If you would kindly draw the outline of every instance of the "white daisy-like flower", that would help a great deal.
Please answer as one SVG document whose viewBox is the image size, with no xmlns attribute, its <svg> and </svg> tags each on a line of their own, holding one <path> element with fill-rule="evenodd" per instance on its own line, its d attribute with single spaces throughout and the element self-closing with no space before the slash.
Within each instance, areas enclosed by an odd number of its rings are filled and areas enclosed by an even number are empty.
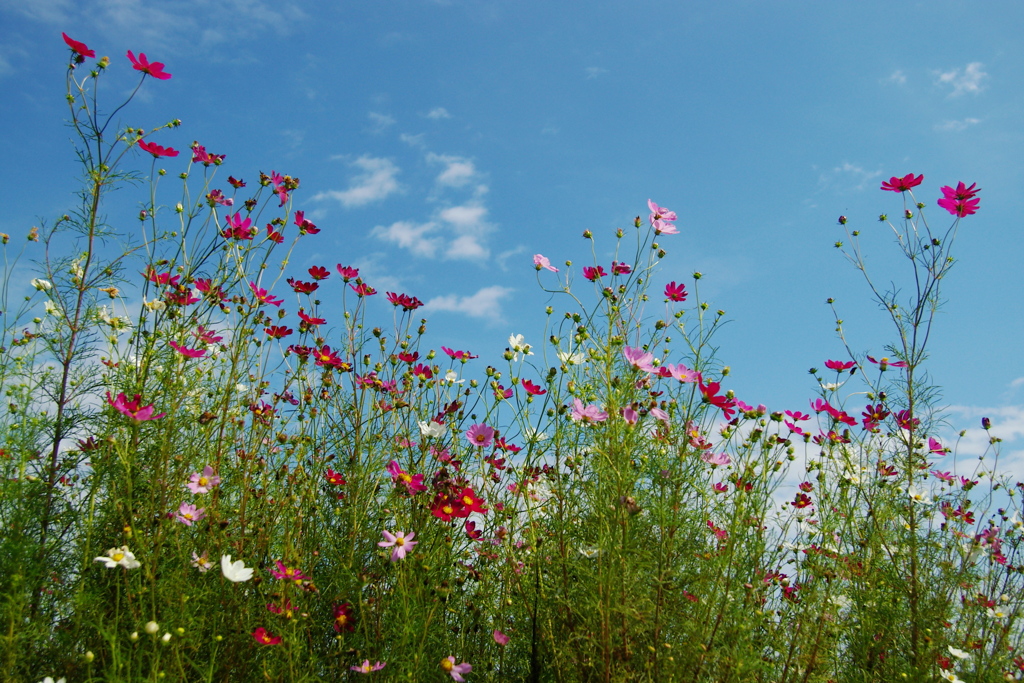
<svg viewBox="0 0 1024 683">
<path fill-rule="evenodd" d="M 969 653 L 959 649 L 952 646 L 948 646 L 948 650 L 952 656 L 961 659 L 966 659 L 970 657 Z"/>
<path fill-rule="evenodd" d="M 126 545 L 119 548 L 113 548 L 109 549 L 106 555 L 94 558 L 94 561 L 103 562 L 107 568 L 114 568 L 118 566 L 122 566 L 128 569 L 141 567 L 141 563 L 137 561 L 133 554 Z"/>
<path fill-rule="evenodd" d="M 431 421 L 419 421 L 418 424 L 422 436 L 427 437 L 439 438 L 443 436 L 446 429 L 446 425 Z"/>
<path fill-rule="evenodd" d="M 31 286 L 40 291 L 46 291 L 51 290 L 53 286 L 51 282 L 45 279 L 35 278 L 30 281 Z"/>
<path fill-rule="evenodd" d="M 221 562 L 222 572 L 225 578 L 233 582 L 245 582 L 252 578 L 254 569 L 250 568 L 246 568 L 243 561 L 239 560 L 232 562 L 230 555 L 222 555 Z"/>
</svg>

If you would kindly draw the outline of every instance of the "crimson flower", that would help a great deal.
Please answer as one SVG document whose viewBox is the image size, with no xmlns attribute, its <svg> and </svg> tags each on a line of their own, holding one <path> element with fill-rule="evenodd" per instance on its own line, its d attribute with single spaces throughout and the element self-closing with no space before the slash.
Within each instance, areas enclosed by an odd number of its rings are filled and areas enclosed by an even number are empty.
<svg viewBox="0 0 1024 683">
<path fill-rule="evenodd" d="M 317 290 L 320 286 L 315 282 L 307 282 L 296 280 L 293 278 L 289 278 L 285 281 L 292 287 L 294 292 L 302 294 L 308 294 Z"/>
<path fill-rule="evenodd" d="M 602 266 L 599 265 L 595 267 L 583 267 L 583 274 L 586 279 L 593 282 L 607 275 Z"/>
<path fill-rule="evenodd" d="M 267 238 L 275 243 L 280 244 L 284 242 L 284 236 L 279 232 L 275 230 L 273 224 L 268 223 L 266 227 L 267 233 Z"/>
<path fill-rule="evenodd" d="M 688 295 L 684 284 L 678 284 L 674 281 L 666 285 L 664 292 L 666 299 L 677 302 L 681 302 L 685 301 Z"/>
<path fill-rule="evenodd" d="M 496 449 L 509 452 L 514 454 L 519 452 L 523 449 L 515 444 L 507 443 L 503 436 L 496 440 L 494 445 Z M 541 393 L 547 393 L 545 391 Z M 503 469 L 501 466 L 499 469 Z"/>
<path fill-rule="evenodd" d="M 705 402 L 709 403 L 721 409 L 723 415 L 727 420 L 732 418 L 735 412 L 736 401 L 723 395 L 717 395 L 720 388 L 720 383 L 716 382 L 710 382 L 706 384 L 701 379 L 698 384 Z"/>
<path fill-rule="evenodd" d="M 422 306 L 424 303 L 415 297 L 411 297 L 405 294 L 399 294 L 392 292 L 387 292 L 387 300 L 395 306 L 401 306 L 406 311 L 413 311 Z"/>
<path fill-rule="evenodd" d="M 330 346 L 325 345 L 321 349 L 314 351 L 315 364 L 319 366 L 336 367 L 341 368 L 344 364 L 336 352 L 331 350 Z"/>
<path fill-rule="evenodd" d="M 270 338 L 279 339 L 286 337 L 293 334 L 294 330 L 286 326 L 275 326 L 277 325 L 265 328 L 265 332 Z"/>
<path fill-rule="evenodd" d="M 180 152 L 169 147 L 163 147 L 154 143 L 144 141 L 140 139 L 137 143 L 140 149 L 151 154 L 156 158 L 163 157 L 177 157 Z"/>
<path fill-rule="evenodd" d="M 251 282 L 248 284 L 260 303 L 268 304 L 279 307 L 282 302 L 283 304 L 283 299 L 277 299 L 270 294 L 266 289 L 257 287 L 255 283 Z"/>
<path fill-rule="evenodd" d="M 184 346 L 174 341 L 170 341 L 169 344 L 172 348 L 187 358 L 199 358 L 204 356 L 207 350 L 203 349 L 195 349 Z"/>
<path fill-rule="evenodd" d="M 476 355 L 472 355 L 469 351 L 455 350 L 442 346 L 441 349 L 452 359 L 465 361 L 479 357 Z"/>
<path fill-rule="evenodd" d="M 331 469 L 328 469 L 324 476 L 330 484 L 337 486 L 345 485 L 347 482 L 340 473 L 336 472 Z"/>
<path fill-rule="evenodd" d="M 256 641 L 263 645 L 275 645 L 282 642 L 282 636 L 275 636 L 269 632 L 263 627 L 258 627 L 252 634 Z"/>
<path fill-rule="evenodd" d="M 246 186 L 245 181 L 240 179 L 236 179 L 232 176 L 228 176 L 228 181 L 234 188 L 238 189 Z"/>
<path fill-rule="evenodd" d="M 840 361 L 834 360 L 826 360 L 825 363 L 826 368 L 832 369 L 841 372 L 854 367 L 855 363 L 851 361 L 847 362 Z"/>
<path fill-rule="evenodd" d="M 940 188 L 944 196 L 936 202 L 951 214 L 962 217 L 976 213 L 980 200 L 975 197 L 980 190 L 975 183 L 968 187 L 960 181 L 955 189 L 949 186 Z"/>
<path fill-rule="evenodd" d="M 920 425 L 920 421 L 918 418 L 914 418 L 909 410 L 903 409 L 898 412 L 895 416 L 898 426 L 902 429 L 910 431 L 914 430 Z"/>
<path fill-rule="evenodd" d="M 346 602 L 334 606 L 333 611 L 334 621 L 333 626 L 335 631 L 339 633 L 343 631 L 354 631 L 354 625 L 352 615 L 352 608 L 351 604 Z"/>
<path fill-rule="evenodd" d="M 798 493 L 795 497 L 794 501 L 789 504 L 798 509 L 801 509 L 812 505 L 812 499 L 804 493 Z"/>
<path fill-rule="evenodd" d="M 172 276 L 170 272 L 163 273 L 159 273 L 150 266 L 147 269 L 145 276 L 148 280 L 158 285 L 168 285 L 172 287 L 177 287 L 180 280 L 180 275 Z"/>
<path fill-rule="evenodd" d="M 903 177 L 893 177 L 888 181 L 884 181 L 881 185 L 881 190 L 896 192 L 905 192 L 916 186 L 920 185 L 923 180 L 923 174 L 919 175 L 915 177 L 912 172 Z"/>
<path fill-rule="evenodd" d="M 472 540 L 479 540 L 482 536 L 482 531 L 477 529 L 476 528 L 476 523 L 472 521 L 467 520 L 464 525 L 464 529 L 466 533 L 468 538 Z"/>
<path fill-rule="evenodd" d="M 248 218 L 242 219 L 240 211 L 234 214 L 226 216 L 227 227 L 220 233 L 226 239 L 251 240 L 255 234 L 256 230 L 252 228 L 252 219 Z"/>
<path fill-rule="evenodd" d="M 418 352 L 402 352 L 397 355 L 399 361 L 411 364 L 416 362 L 419 358 Z"/>
<path fill-rule="evenodd" d="M 629 264 L 612 261 L 612 271 L 613 275 L 621 275 L 628 274 L 632 272 L 631 267 Z"/>
<path fill-rule="evenodd" d="M 420 380 L 423 381 L 429 380 L 433 377 L 433 373 L 430 367 L 426 365 L 417 363 L 411 370 L 411 373 Z"/>
<path fill-rule="evenodd" d="M 300 583 L 304 580 L 308 580 L 310 577 L 304 574 L 301 570 L 288 567 L 280 560 L 275 561 L 277 568 L 269 570 L 272 576 L 277 579 L 295 582 L 296 584 Z"/>
<path fill-rule="evenodd" d="M 434 500 L 431 505 L 431 513 L 443 521 L 447 522 L 456 517 L 461 516 L 463 505 L 461 501 L 453 498 L 447 494 L 438 492 Z"/>
<path fill-rule="evenodd" d="M 62 37 L 66 43 L 76 55 L 75 59 L 76 63 L 82 63 L 86 57 L 95 57 L 95 51 L 88 48 L 86 44 L 75 40 L 69 37 L 66 33 L 62 33 Z"/>
<path fill-rule="evenodd" d="M 304 309 L 300 308 L 297 314 L 301 321 L 300 326 L 300 331 L 306 331 L 314 326 L 326 324 L 326 319 L 310 316 L 305 313 Z"/>
<path fill-rule="evenodd" d="M 110 393 L 107 391 L 107 402 L 118 411 L 137 422 L 159 419 L 167 415 L 164 413 L 154 414 L 154 408 L 153 404 L 141 408 L 141 395 L 135 394 L 132 401 L 128 401 L 126 395 L 122 392 L 115 398 L 111 397 Z"/>
<path fill-rule="evenodd" d="M 522 380 L 521 384 L 524 389 L 530 395 L 543 395 L 548 392 L 539 386 L 535 384 L 531 381 L 527 379 L 528 380 Z"/>
<path fill-rule="evenodd" d="M 344 282 L 349 282 L 350 280 L 358 278 L 359 273 L 358 269 L 338 264 L 337 269 L 339 273 L 342 277 Z"/>
<path fill-rule="evenodd" d="M 130 49 L 127 53 L 128 59 L 132 62 L 133 68 L 160 80 L 166 80 L 171 78 L 171 74 L 164 72 L 164 64 L 159 62 L 149 62 L 144 52 L 140 53 L 137 59 Z"/>
<path fill-rule="evenodd" d="M 350 286 L 360 298 L 366 296 L 371 296 L 376 294 L 376 290 L 367 284 L 361 282 L 354 285 L 350 285 Z"/>
<path fill-rule="evenodd" d="M 321 266 L 313 266 L 308 269 L 308 273 L 313 279 L 317 281 L 327 279 L 329 276 L 329 271 L 325 268 Z"/>
</svg>

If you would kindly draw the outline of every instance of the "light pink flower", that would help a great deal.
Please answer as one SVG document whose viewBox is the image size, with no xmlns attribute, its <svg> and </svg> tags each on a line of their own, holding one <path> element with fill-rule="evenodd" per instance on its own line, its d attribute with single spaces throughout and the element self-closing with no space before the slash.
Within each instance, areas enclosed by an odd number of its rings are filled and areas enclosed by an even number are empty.
<svg viewBox="0 0 1024 683">
<path fill-rule="evenodd" d="M 456 664 L 454 655 L 441 660 L 440 666 L 443 670 L 451 675 L 454 680 L 463 683 L 465 680 L 461 674 L 468 673 L 472 670 L 472 666 L 467 663 Z"/>
<path fill-rule="evenodd" d="M 650 414 L 658 420 L 662 422 L 667 426 L 671 425 L 670 424 L 670 419 L 668 414 L 663 410 L 659 408 L 651 408 L 649 411 Z"/>
<path fill-rule="evenodd" d="M 366 674 L 383 669 L 387 664 L 379 661 L 371 666 L 369 660 L 365 660 L 360 666 L 353 666 L 349 669 L 364 674 Z"/>
<path fill-rule="evenodd" d="M 495 629 L 492 634 L 494 639 L 497 644 L 504 646 L 510 641 L 510 637 L 499 630 Z"/>
<path fill-rule="evenodd" d="M 607 420 L 608 415 L 593 404 L 585 406 L 578 398 L 574 398 L 574 405 L 570 417 L 574 421 L 581 421 L 585 423 L 600 422 Z"/>
<path fill-rule="evenodd" d="M 639 418 L 638 414 L 635 410 L 630 407 L 625 407 L 620 410 L 620 413 L 623 418 L 628 424 L 632 425 L 636 424 Z"/>
<path fill-rule="evenodd" d="M 646 352 L 641 348 L 635 348 L 626 346 L 623 350 L 623 355 L 628 363 L 636 368 L 646 372 L 655 372 L 656 370 L 653 364 L 654 357 L 652 353 Z"/>
<path fill-rule="evenodd" d="M 192 526 L 194 522 L 199 521 L 205 517 L 205 508 L 198 508 L 194 505 L 182 502 L 175 516 L 176 520 L 188 526 Z"/>
<path fill-rule="evenodd" d="M 549 270 L 553 272 L 558 272 L 558 269 L 552 266 L 548 258 L 540 254 L 536 254 L 533 258 L 534 265 L 538 271 L 544 268 Z"/>
<path fill-rule="evenodd" d="M 483 423 L 471 426 L 466 433 L 466 437 L 472 446 L 483 448 L 487 448 L 491 446 L 495 430 Z"/>
<path fill-rule="evenodd" d="M 717 454 L 705 453 L 701 455 L 701 459 L 707 463 L 714 466 L 723 466 L 731 464 L 731 459 L 725 452 Z"/>
<path fill-rule="evenodd" d="M 210 489 L 221 483 L 221 478 L 214 471 L 210 465 L 206 465 L 201 473 L 195 473 L 191 475 L 190 480 L 186 485 L 193 494 L 209 493 Z"/>
<path fill-rule="evenodd" d="M 393 534 L 386 530 L 381 531 L 386 540 L 378 543 L 379 547 L 394 547 L 390 558 L 392 562 L 403 559 L 406 555 L 418 542 L 413 540 L 415 533 L 411 532 L 407 535 L 399 530 Z"/>
<path fill-rule="evenodd" d="M 683 383 L 691 383 L 700 381 L 700 374 L 697 372 L 688 368 L 682 364 L 666 364 L 659 367 L 658 372 L 661 377 L 671 377 Z"/>
</svg>

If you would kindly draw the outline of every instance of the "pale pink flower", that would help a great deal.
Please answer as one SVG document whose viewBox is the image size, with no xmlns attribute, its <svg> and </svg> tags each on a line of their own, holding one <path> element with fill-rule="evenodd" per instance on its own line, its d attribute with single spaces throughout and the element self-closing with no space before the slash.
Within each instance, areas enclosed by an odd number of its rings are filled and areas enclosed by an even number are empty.
<svg viewBox="0 0 1024 683">
<path fill-rule="evenodd" d="M 701 459 L 712 466 L 725 466 L 731 464 L 731 459 L 725 452 L 716 454 L 707 453 L 701 454 Z"/>
<path fill-rule="evenodd" d="M 537 270 L 544 268 L 549 270 L 553 272 L 558 272 L 558 269 L 552 266 L 548 258 L 540 254 L 536 254 L 533 258 L 533 262 Z"/>
<path fill-rule="evenodd" d="M 494 639 L 497 644 L 504 646 L 510 641 L 510 637 L 499 630 L 495 629 L 492 634 Z"/>
<path fill-rule="evenodd" d="M 443 670 L 451 675 L 454 680 L 460 683 L 465 681 L 461 674 L 468 673 L 472 670 L 472 666 L 467 663 L 456 664 L 454 655 L 441 660 L 440 666 Z"/>
<path fill-rule="evenodd" d="M 198 508 L 194 505 L 183 502 L 175 514 L 175 519 L 180 522 L 188 526 L 192 526 L 195 522 L 199 521 L 205 517 L 205 508 Z"/>
<path fill-rule="evenodd" d="M 390 558 L 392 562 L 403 559 L 406 555 L 418 542 L 413 540 L 415 533 L 411 532 L 406 535 L 404 532 L 398 531 L 393 534 L 386 530 L 381 531 L 386 540 L 378 543 L 379 547 L 394 547 Z"/>
<path fill-rule="evenodd" d="M 632 425 L 636 424 L 639 418 L 638 414 L 635 410 L 630 407 L 625 407 L 620 410 L 620 413 L 623 418 L 628 424 Z"/>
<path fill-rule="evenodd" d="M 212 563 L 208 558 L 208 551 L 206 551 L 200 556 L 194 550 L 192 553 L 192 560 L 191 565 L 197 568 L 200 572 L 205 573 L 213 566 Z"/>
<path fill-rule="evenodd" d="M 570 418 L 575 421 L 581 421 L 585 423 L 600 422 L 607 420 L 608 416 L 605 412 L 601 411 L 598 406 L 593 404 L 585 406 L 578 398 L 574 398 L 574 403 Z"/>
<path fill-rule="evenodd" d="M 700 374 L 697 372 L 688 368 L 682 364 L 666 364 L 658 368 L 659 375 L 663 377 L 671 377 L 683 383 L 691 383 L 700 381 Z"/>
<path fill-rule="evenodd" d="M 379 661 L 372 665 L 370 664 L 369 660 L 364 660 L 363 664 L 356 666 L 351 666 L 349 669 L 363 674 L 368 674 L 372 672 L 377 671 L 385 667 L 387 664 Z"/>
<path fill-rule="evenodd" d="M 210 489 L 221 483 L 221 478 L 216 474 L 210 465 L 206 465 L 201 473 L 195 473 L 191 475 L 190 480 L 186 485 L 189 490 L 194 494 L 209 493 Z"/>
<path fill-rule="evenodd" d="M 646 372 L 655 372 L 656 370 L 653 364 L 654 357 L 652 353 L 646 352 L 641 348 L 635 348 L 626 346 L 623 350 L 623 355 L 628 363 L 636 368 Z"/>
<path fill-rule="evenodd" d="M 659 408 L 651 408 L 649 411 L 650 414 L 658 420 L 662 422 L 667 426 L 671 425 L 670 424 L 670 419 L 668 414 L 663 410 Z"/>
</svg>

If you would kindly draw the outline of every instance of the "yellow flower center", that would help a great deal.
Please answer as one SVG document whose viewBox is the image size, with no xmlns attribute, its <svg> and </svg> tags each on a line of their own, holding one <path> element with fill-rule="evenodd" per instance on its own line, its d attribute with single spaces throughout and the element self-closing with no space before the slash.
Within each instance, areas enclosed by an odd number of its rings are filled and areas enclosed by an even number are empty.
<svg viewBox="0 0 1024 683">
<path fill-rule="evenodd" d="M 473 504 L 473 499 L 472 497 L 467 495 L 468 496 L 464 496 L 462 500 L 463 500 L 464 504 L 468 506 L 472 506 Z"/>
<path fill-rule="evenodd" d="M 112 553 L 111 557 L 115 562 L 119 562 L 124 559 L 125 555 L 124 553 L 120 552 L 114 552 L 116 553 Z"/>
<path fill-rule="evenodd" d="M 400 547 L 404 546 L 405 542 L 405 540 L 403 536 L 397 536 L 395 541 L 396 545 Z"/>
<path fill-rule="evenodd" d="M 412 481 L 412 476 L 407 473 L 402 472 L 399 476 L 400 479 L 404 482 L 408 484 Z"/>
<path fill-rule="evenodd" d="M 204 487 L 208 485 L 209 481 L 207 477 L 203 476 L 201 476 L 198 480 L 198 482 L 197 482 L 199 486 Z"/>
<path fill-rule="evenodd" d="M 442 669 L 446 672 L 451 672 L 454 666 L 453 662 L 447 658 L 442 660 L 440 665 Z"/>
</svg>

